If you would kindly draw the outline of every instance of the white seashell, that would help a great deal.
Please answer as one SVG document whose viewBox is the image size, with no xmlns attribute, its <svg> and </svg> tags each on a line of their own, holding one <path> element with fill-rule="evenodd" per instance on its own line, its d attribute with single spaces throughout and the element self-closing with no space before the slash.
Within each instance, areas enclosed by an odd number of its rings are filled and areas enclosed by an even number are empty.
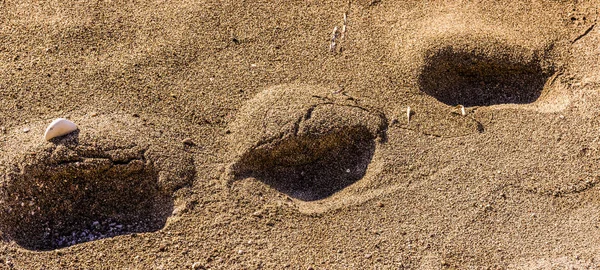
<svg viewBox="0 0 600 270">
<path fill-rule="evenodd" d="M 53 121 L 47 128 L 44 135 L 45 140 L 50 140 L 53 138 L 65 135 L 77 130 L 77 125 L 74 123 L 64 118 L 58 118 Z"/>
</svg>

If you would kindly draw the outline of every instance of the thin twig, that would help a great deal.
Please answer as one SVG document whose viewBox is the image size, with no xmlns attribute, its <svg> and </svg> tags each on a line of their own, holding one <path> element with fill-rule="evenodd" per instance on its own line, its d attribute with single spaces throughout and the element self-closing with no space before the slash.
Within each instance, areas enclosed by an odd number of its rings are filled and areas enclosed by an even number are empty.
<svg viewBox="0 0 600 270">
<path fill-rule="evenodd" d="M 337 44 L 336 45 L 336 40 L 339 35 L 338 28 L 336 25 L 333 30 L 331 38 L 330 51 L 333 52 L 335 51 Z"/>
<path fill-rule="evenodd" d="M 573 44 L 585 36 L 592 31 L 596 24 L 595 22 L 594 24 L 593 24 L 589 27 L 588 27 L 584 33 L 580 35 L 571 42 L 571 44 Z"/>
</svg>

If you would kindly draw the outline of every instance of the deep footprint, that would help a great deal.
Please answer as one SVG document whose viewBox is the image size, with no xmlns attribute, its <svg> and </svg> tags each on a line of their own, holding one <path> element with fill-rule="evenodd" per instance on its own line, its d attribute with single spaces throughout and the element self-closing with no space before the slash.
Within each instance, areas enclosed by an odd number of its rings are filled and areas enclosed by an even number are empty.
<svg viewBox="0 0 600 270">
<path fill-rule="evenodd" d="M 5 237 L 30 250 L 50 250 L 90 241 L 124 234 L 156 231 L 163 228 L 173 209 L 172 191 L 192 181 L 194 172 L 192 159 L 184 154 L 168 152 L 155 146 L 152 139 L 142 139 L 141 134 L 151 134 L 141 125 L 136 125 L 136 120 L 118 117 L 122 122 L 113 119 L 102 124 L 102 119 L 95 119 L 100 125 L 80 120 L 81 133 L 76 132 L 48 143 L 29 134 L 14 137 L 25 144 L 23 154 L 13 155 L 2 161 L 3 176 L 0 188 L 0 225 Z M 170 162 L 177 162 L 180 166 L 170 166 Z"/>
<path fill-rule="evenodd" d="M 232 135 L 231 143 L 235 156 L 232 171 L 236 178 L 252 176 L 280 191 L 298 199 L 308 201 L 323 199 L 351 184 L 363 178 L 374 153 L 378 139 L 384 139 L 387 121 L 384 115 L 362 105 L 352 98 L 341 94 L 334 94 L 330 90 L 314 86 L 294 85 L 285 85 L 270 88 L 260 93 L 243 107 L 231 127 Z"/>
<path fill-rule="evenodd" d="M 544 58 L 545 53 L 532 51 L 513 45 L 504 45 L 499 41 L 490 46 L 495 50 L 489 50 L 466 43 L 462 44 L 458 43 L 432 49 L 425 53 L 424 65 L 419 76 L 419 86 L 421 90 L 447 105 L 484 106 L 503 104 L 525 104 L 535 102 L 541 95 L 546 82 L 554 72 L 554 68 L 545 64 L 549 60 Z M 476 39 L 464 41 L 479 44 Z"/>
</svg>

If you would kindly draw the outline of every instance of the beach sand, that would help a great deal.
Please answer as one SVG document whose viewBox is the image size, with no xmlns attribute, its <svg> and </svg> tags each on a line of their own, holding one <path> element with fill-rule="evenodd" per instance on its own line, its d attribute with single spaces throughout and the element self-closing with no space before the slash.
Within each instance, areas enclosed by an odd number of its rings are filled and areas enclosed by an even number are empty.
<svg viewBox="0 0 600 270">
<path fill-rule="evenodd" d="M 597 25 L 599 1 L 398 1 L 376 0 L 332 1 L 69 1 L 0 1 L 0 269 L 536 269 L 600 269 L 600 175 L 595 168 L 600 161 L 600 29 Z M 50 141 L 43 140 L 45 126 L 60 116 L 77 123 L 79 131 Z"/>
</svg>

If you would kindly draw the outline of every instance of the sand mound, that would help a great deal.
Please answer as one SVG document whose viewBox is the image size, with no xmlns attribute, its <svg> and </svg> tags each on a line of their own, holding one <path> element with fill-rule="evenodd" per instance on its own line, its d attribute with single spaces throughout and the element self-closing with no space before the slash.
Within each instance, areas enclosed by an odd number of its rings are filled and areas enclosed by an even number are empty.
<svg viewBox="0 0 600 270">
<path fill-rule="evenodd" d="M 334 93 L 330 90 L 317 86 L 295 85 L 285 85 L 270 88 L 260 93 L 244 106 L 231 126 L 232 148 L 235 154 L 232 170 L 236 176 L 254 176 L 288 195 L 304 200 L 314 200 L 324 198 L 362 178 L 373 155 L 376 145 L 376 139 L 384 139 L 387 121 L 384 115 L 366 107 L 351 97 Z"/>
<path fill-rule="evenodd" d="M 0 225 L 4 233 L 23 247 L 30 249 L 53 249 L 93 240 L 135 232 L 156 231 L 163 227 L 173 208 L 171 196 L 172 191 L 193 181 L 194 169 L 192 159 L 176 149 L 161 155 L 159 142 L 149 142 L 141 138 L 152 130 L 141 125 L 139 119 L 121 116 L 75 119 L 81 130 L 45 143 L 41 136 L 42 122 L 28 133 L 16 134 L 13 140 L 25 143 L 20 150 L 2 160 L 3 177 L 0 187 Z M 117 132 L 111 136 L 106 136 L 111 132 Z M 179 166 L 172 166 L 172 162 L 176 162 Z"/>
</svg>

